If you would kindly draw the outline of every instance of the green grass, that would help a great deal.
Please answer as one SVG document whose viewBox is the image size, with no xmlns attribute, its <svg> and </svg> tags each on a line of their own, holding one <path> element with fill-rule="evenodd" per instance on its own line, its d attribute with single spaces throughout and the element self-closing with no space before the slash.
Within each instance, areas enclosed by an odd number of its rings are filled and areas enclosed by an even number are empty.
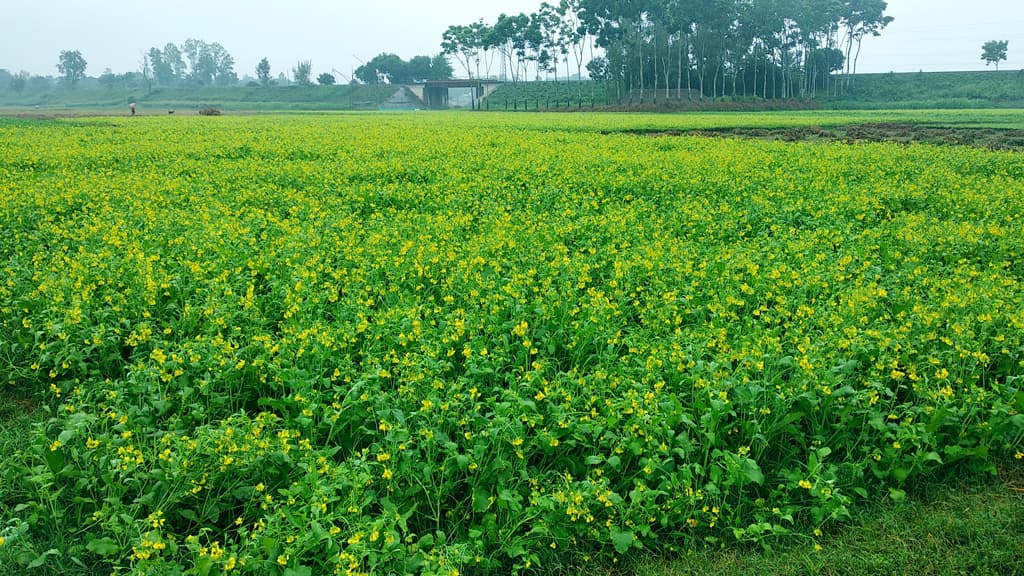
<svg viewBox="0 0 1024 576">
<path fill-rule="evenodd" d="M 237 87 L 206 87 L 135 89 L 81 87 L 75 90 L 57 89 L 44 92 L 0 92 L 0 109 L 81 110 L 125 110 L 130 100 L 138 101 L 142 113 L 175 109 L 184 112 L 209 106 L 238 111 L 342 110 L 375 109 L 397 90 L 392 86 L 339 85 L 335 86 Z M 1012 70 L 993 71 L 867 74 L 858 75 L 849 91 L 840 98 L 821 97 L 821 106 L 845 109 L 927 109 L 1004 108 L 1024 106 L 1024 71 Z M 619 96 L 613 83 L 589 82 L 539 81 L 504 85 L 488 97 L 486 106 L 491 110 L 522 109 L 525 102 L 529 109 L 587 108 L 619 105 Z M 719 107 L 738 108 L 771 107 L 771 103 L 735 102 L 682 102 L 682 106 L 702 109 Z M 654 95 L 664 105 L 663 91 L 649 90 L 646 104 L 649 108 Z M 630 102 L 627 95 L 621 95 L 624 105 Z"/>
<path fill-rule="evenodd" d="M 831 98 L 824 94 L 818 99 L 824 106 L 845 109 L 956 109 L 1021 107 L 1024 103 L 1024 72 L 1016 70 L 956 72 L 863 74 L 856 76 L 853 86 L 840 98 Z M 566 107 L 566 101 L 576 107 L 582 97 L 583 107 L 613 105 L 619 104 L 614 83 L 573 83 L 542 81 L 503 85 L 489 97 L 490 109 L 504 109 L 506 102 L 511 110 L 514 101 L 521 110 L 525 101 L 530 109 Z M 746 106 L 769 106 L 769 103 L 752 101 L 740 102 L 728 98 L 713 102 L 709 99 L 701 103 L 682 101 L 681 105 L 699 108 L 734 108 Z M 664 104 L 663 90 L 646 90 L 648 106 L 655 98 Z M 623 104 L 628 103 L 628 96 L 622 95 Z"/>
<path fill-rule="evenodd" d="M 857 76 L 851 90 L 833 103 L 840 107 L 935 108 L 1020 107 L 1024 101 L 1024 71 L 1012 70 L 996 71 L 955 72 L 866 74 Z"/>
<path fill-rule="evenodd" d="M 141 89 L 88 89 L 68 90 L 60 89 L 48 92 L 15 94 L 0 92 L 0 109 L 6 108 L 12 111 L 20 109 L 38 109 L 43 112 L 66 109 L 127 112 L 128 102 L 135 101 L 141 114 L 164 113 L 169 109 L 184 113 L 208 107 L 213 107 L 229 111 L 332 110 L 375 110 L 397 90 L 393 86 L 339 85 L 335 86 L 237 87 L 189 87 L 167 88 L 156 87 L 149 91 Z"/>
<path fill-rule="evenodd" d="M 25 451 L 30 447 L 33 427 L 43 421 L 45 417 L 32 400 L 11 386 L 0 387 L 0 518 L 11 518 L 19 502 L 25 501 L 25 494 L 21 487 L 19 475 L 25 457 Z M 0 560 L 0 573 L 14 574 L 19 567 L 6 565 Z M 0 525 L 0 532 L 9 526 Z"/>
<path fill-rule="evenodd" d="M 870 574 L 923 576 L 955 574 L 986 575 L 1024 574 L 1024 497 L 1004 482 L 990 478 L 978 478 L 976 484 L 967 478 L 934 485 L 901 503 L 881 503 L 858 514 L 853 522 L 825 535 L 818 551 L 810 544 L 788 544 L 771 551 L 733 549 L 685 554 L 675 558 L 646 558 L 630 568 L 634 573 L 655 576 L 694 576 L 741 575 L 774 576 L 816 574 L 833 576 Z"/>
</svg>

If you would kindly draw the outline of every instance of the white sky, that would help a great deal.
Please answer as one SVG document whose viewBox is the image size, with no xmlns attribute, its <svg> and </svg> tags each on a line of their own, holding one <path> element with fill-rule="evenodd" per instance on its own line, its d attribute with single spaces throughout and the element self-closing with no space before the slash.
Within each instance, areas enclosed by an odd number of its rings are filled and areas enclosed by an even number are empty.
<svg viewBox="0 0 1024 576">
<path fill-rule="evenodd" d="M 262 0 L 181 0 L 157 3 L 140 0 L 5 0 L 0 10 L 0 67 L 14 72 L 24 69 L 34 74 L 57 75 L 56 64 L 60 50 L 80 50 L 88 63 L 87 75 L 98 76 L 106 67 L 118 72 L 137 70 L 143 52 L 153 46 L 163 47 L 168 41 L 180 45 L 189 37 L 222 44 L 235 59 L 238 76 L 253 75 L 259 59 L 268 57 L 274 74 L 289 72 L 299 60 L 312 60 L 314 74 L 335 69 L 347 75 L 363 61 L 383 52 L 394 52 L 407 59 L 418 54 L 438 54 L 441 34 L 451 24 L 466 24 L 481 18 L 492 23 L 500 13 L 535 12 L 541 0 L 371 0 L 356 2 L 337 0 L 291 0 L 285 3 Z M 858 72 L 895 72 L 986 69 L 980 58 L 982 44 L 988 40 L 1009 40 L 1008 60 L 1000 64 L 1000 69 L 1024 69 L 1024 0 L 890 0 L 888 13 L 896 19 L 879 37 L 865 39 Z"/>
</svg>

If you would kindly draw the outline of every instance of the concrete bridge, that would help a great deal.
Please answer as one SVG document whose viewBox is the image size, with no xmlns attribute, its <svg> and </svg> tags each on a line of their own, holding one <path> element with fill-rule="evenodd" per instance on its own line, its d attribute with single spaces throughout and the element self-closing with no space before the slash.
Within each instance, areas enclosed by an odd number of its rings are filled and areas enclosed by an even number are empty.
<svg viewBox="0 0 1024 576">
<path fill-rule="evenodd" d="M 474 106 L 495 91 L 502 84 L 498 82 L 473 79 L 466 80 L 445 80 L 429 81 L 419 84 L 408 85 L 407 88 L 429 108 L 449 108 L 450 89 L 471 89 L 472 96 L 471 100 Z"/>
</svg>

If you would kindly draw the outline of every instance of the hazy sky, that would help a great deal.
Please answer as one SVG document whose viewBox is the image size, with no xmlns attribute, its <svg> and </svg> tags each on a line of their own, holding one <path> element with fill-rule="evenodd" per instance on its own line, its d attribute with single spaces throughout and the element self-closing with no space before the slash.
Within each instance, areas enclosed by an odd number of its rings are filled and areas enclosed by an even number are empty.
<svg viewBox="0 0 1024 576">
<path fill-rule="evenodd" d="M 405 58 L 439 52 L 440 35 L 448 25 L 468 23 L 481 18 L 492 23 L 499 13 L 533 12 L 541 0 L 371 0 L 356 2 L 337 0 L 291 0 L 286 2 L 223 0 L 182 0 L 158 3 L 141 0 L 12 0 L 0 9 L 3 25 L 0 35 L 0 68 L 46 75 L 58 75 L 55 67 L 60 50 L 80 50 L 88 63 L 87 74 L 97 76 L 107 67 L 116 72 L 137 70 L 144 50 L 171 42 L 181 45 L 189 37 L 222 44 L 235 58 L 237 74 L 254 76 L 255 64 L 264 56 L 270 60 L 273 74 L 289 72 L 298 60 L 312 60 L 314 74 L 335 69 L 347 75 L 364 60 L 384 51 L 394 52 Z M 993 39 L 1009 41 L 1009 57 L 1001 69 L 1024 69 L 1024 0 L 889 0 L 888 14 L 896 18 L 880 37 L 865 40 L 859 64 L 859 72 L 965 70 L 986 68 L 980 58 L 982 42 Z"/>
</svg>

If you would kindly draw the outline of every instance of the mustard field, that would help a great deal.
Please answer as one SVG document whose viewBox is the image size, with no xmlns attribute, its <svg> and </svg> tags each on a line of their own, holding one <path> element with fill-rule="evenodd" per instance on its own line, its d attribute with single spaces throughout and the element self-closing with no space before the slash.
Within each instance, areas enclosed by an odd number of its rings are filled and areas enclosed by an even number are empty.
<svg viewBox="0 0 1024 576">
<path fill-rule="evenodd" d="M 0 501 L 0 564 L 13 572 L 152 574 L 438 574 L 531 573 L 618 563 L 645 551 L 669 555 L 697 547 L 797 540 L 812 548 L 862 503 L 901 496 L 920 479 L 986 469 L 1024 457 L 1024 168 L 1020 153 L 932 145 L 799 143 L 622 133 L 631 129 L 814 123 L 816 116 L 461 115 L 443 114 L 65 119 L 0 123 L 0 387 L 5 401 L 25 402 L 38 422 L 25 451 L 3 455 L 4 498 Z"/>
</svg>

